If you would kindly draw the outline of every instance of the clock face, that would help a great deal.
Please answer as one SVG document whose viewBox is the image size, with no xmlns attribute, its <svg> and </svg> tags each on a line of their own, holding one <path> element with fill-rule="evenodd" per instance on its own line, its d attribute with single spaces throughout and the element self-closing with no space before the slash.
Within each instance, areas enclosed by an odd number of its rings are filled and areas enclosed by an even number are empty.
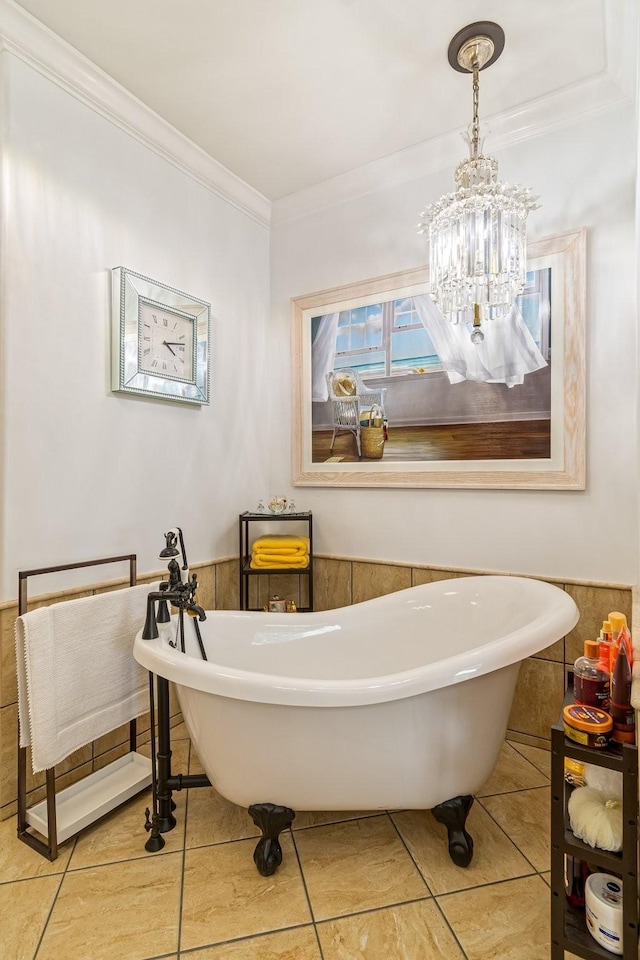
<svg viewBox="0 0 640 960">
<path fill-rule="evenodd" d="M 194 320 L 166 309 L 159 305 L 147 303 L 141 300 L 139 304 L 139 322 L 138 365 L 140 372 L 172 379 L 192 381 L 194 377 Z"/>
<path fill-rule="evenodd" d="M 112 270 L 112 320 L 111 324 L 112 356 L 111 383 L 113 391 L 162 400 L 196 405 L 209 404 L 211 304 L 120 266 Z"/>
</svg>

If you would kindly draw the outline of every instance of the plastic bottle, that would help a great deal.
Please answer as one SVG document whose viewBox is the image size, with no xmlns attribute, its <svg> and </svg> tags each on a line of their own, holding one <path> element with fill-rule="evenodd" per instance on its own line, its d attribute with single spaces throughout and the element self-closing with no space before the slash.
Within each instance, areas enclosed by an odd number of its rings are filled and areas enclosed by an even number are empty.
<svg viewBox="0 0 640 960">
<path fill-rule="evenodd" d="M 566 896 L 569 903 L 576 907 L 585 907 L 585 886 L 589 871 L 587 862 L 573 857 L 574 856 L 564 854 L 564 883 Z"/>
<path fill-rule="evenodd" d="M 574 699 L 577 704 L 592 706 L 606 711 L 609 706 L 611 689 L 609 672 L 599 659 L 599 641 L 585 641 L 584 650 L 584 655 L 576 660 L 574 666 Z"/>
<path fill-rule="evenodd" d="M 626 616 L 622 613 L 618 612 L 613 612 L 608 615 L 612 631 L 612 656 L 611 671 L 612 675 L 620 641 L 624 640 L 627 650 L 627 657 L 631 667 L 633 663 L 633 653 L 631 639 L 631 635 L 628 628 Z"/>
<path fill-rule="evenodd" d="M 623 613 L 617 612 L 613 612 L 609 614 L 609 620 L 611 627 L 612 635 L 613 651 L 612 674 L 619 641 L 620 635 L 624 628 L 627 628 L 627 622 L 626 617 Z M 626 653 L 630 653 L 628 649 Z"/>
<path fill-rule="evenodd" d="M 599 659 L 598 662 L 599 667 L 610 675 L 612 672 L 613 660 L 612 643 L 601 638 L 598 642 Z"/>
<path fill-rule="evenodd" d="M 598 653 L 597 668 L 608 676 L 609 680 L 609 696 L 602 704 L 602 710 L 609 711 L 611 689 L 611 671 L 612 655 L 611 650 L 612 644 L 601 640 L 598 643 Z"/>
<path fill-rule="evenodd" d="M 609 620 L 604 620 L 600 632 L 600 641 L 608 645 L 609 659 L 609 673 L 611 674 L 613 670 L 614 660 L 614 653 L 612 629 Z"/>
<path fill-rule="evenodd" d="M 614 723 L 613 734 L 613 740 L 619 743 L 635 743 L 635 711 L 631 704 L 631 689 L 632 673 L 625 642 L 621 642 L 617 651 L 611 685 L 611 700 L 609 709 Z"/>
<path fill-rule="evenodd" d="M 608 617 L 612 632 L 612 638 L 614 643 L 617 641 L 619 633 L 623 626 L 627 626 L 627 620 L 625 614 L 618 612 L 611 612 Z"/>
</svg>

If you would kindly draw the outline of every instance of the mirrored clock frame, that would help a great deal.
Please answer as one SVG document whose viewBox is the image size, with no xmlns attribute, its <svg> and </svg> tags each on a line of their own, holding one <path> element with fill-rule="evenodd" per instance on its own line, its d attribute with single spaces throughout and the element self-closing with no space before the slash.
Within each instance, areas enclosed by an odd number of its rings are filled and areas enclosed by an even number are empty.
<svg viewBox="0 0 640 960">
<path fill-rule="evenodd" d="M 211 308 L 209 303 L 122 267 L 112 269 L 112 391 L 198 405 L 209 404 L 210 382 L 210 342 Z M 157 372 L 153 372 L 145 361 L 146 337 L 145 323 L 156 311 L 170 338 L 172 328 L 185 330 L 185 319 L 191 324 L 192 335 L 176 335 L 179 345 L 173 341 L 163 341 L 169 363 L 160 363 Z M 184 363 L 184 374 L 177 363 L 170 362 L 178 356 L 191 361 Z"/>
</svg>

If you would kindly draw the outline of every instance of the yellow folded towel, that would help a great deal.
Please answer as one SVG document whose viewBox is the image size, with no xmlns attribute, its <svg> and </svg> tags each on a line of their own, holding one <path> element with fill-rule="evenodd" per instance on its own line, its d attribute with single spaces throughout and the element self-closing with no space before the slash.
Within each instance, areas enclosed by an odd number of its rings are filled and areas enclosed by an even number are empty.
<svg viewBox="0 0 640 960">
<path fill-rule="evenodd" d="M 308 554 L 298 556 L 282 557 L 266 556 L 252 553 L 250 567 L 254 569 L 270 569 L 307 568 L 309 561 Z"/>
<path fill-rule="evenodd" d="M 288 559 L 295 559 L 308 556 L 308 551 L 300 549 L 302 550 L 282 551 L 252 551 L 252 556 L 258 556 L 263 559 L 267 559 L 271 558 L 275 560 L 279 560 L 284 561 Z"/>
<path fill-rule="evenodd" d="M 252 550 L 254 553 L 283 554 L 287 555 L 291 553 L 309 553 L 310 542 L 308 537 L 300 536 L 292 536 L 283 534 L 258 537 L 252 544 Z"/>
</svg>

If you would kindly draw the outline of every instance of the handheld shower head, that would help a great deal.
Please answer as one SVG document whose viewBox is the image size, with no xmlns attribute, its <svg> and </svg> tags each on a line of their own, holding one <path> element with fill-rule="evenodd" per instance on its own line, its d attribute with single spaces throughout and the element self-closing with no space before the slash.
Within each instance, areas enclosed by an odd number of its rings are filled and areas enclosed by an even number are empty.
<svg viewBox="0 0 640 960">
<path fill-rule="evenodd" d="M 188 582 L 189 578 L 189 570 L 181 527 L 171 528 L 165 535 L 166 544 L 159 554 L 159 559 L 174 558 L 181 554 L 182 559 L 181 574 L 182 583 Z M 179 541 L 180 549 L 177 546 Z"/>
<path fill-rule="evenodd" d="M 160 559 L 178 557 L 179 552 L 176 546 L 178 538 L 177 530 L 173 529 L 164 534 L 166 542 L 166 546 L 160 551 L 159 556 Z"/>
</svg>

